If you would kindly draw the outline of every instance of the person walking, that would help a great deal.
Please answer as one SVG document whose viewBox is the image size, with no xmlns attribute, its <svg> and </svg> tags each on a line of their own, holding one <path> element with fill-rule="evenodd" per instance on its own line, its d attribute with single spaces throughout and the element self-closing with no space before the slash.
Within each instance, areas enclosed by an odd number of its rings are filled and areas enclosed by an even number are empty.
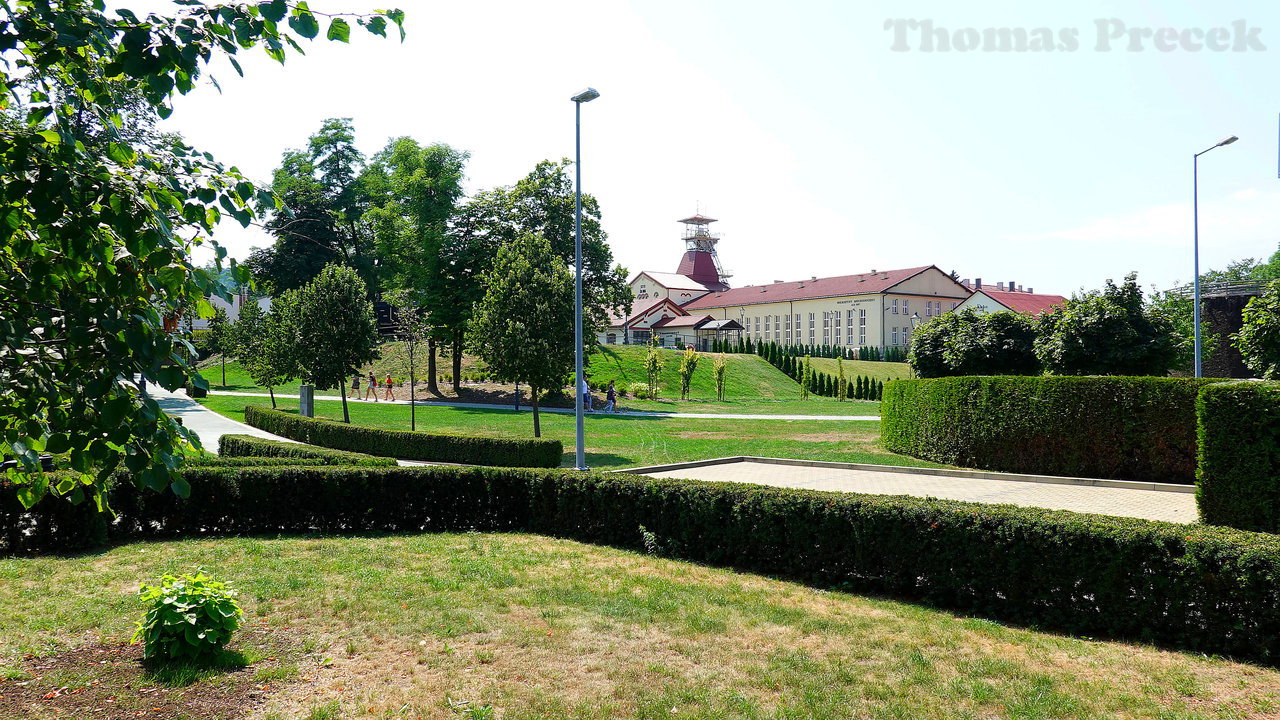
<svg viewBox="0 0 1280 720">
<path fill-rule="evenodd" d="M 386 378 L 385 385 L 386 388 L 385 393 L 384 400 L 397 401 L 393 389 L 393 381 L 391 376 L 389 373 Z"/>
<path fill-rule="evenodd" d="M 355 399 L 360 399 L 360 377 L 357 373 L 352 376 L 352 380 L 349 397 Z"/>
<path fill-rule="evenodd" d="M 614 380 L 611 380 L 608 385 L 606 391 L 606 403 L 605 411 L 612 413 L 616 412 L 615 408 L 616 398 L 616 392 Z"/>
<path fill-rule="evenodd" d="M 366 401 L 371 397 L 377 403 L 379 399 L 377 395 L 377 381 L 372 371 L 370 371 L 367 380 L 367 387 L 365 397 Z"/>
<path fill-rule="evenodd" d="M 588 412 L 593 412 L 591 392 L 588 380 L 589 376 L 584 374 L 580 387 L 581 402 L 582 402 L 584 410 Z"/>
</svg>

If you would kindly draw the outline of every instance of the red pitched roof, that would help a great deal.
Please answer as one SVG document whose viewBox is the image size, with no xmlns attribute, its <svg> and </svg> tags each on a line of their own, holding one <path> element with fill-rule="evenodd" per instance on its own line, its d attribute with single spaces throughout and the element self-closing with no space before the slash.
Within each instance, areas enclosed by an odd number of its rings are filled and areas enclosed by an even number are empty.
<svg viewBox="0 0 1280 720">
<path fill-rule="evenodd" d="M 1064 303 L 1066 298 L 1059 295 L 1036 294 L 1020 292 L 1013 292 L 983 289 L 977 291 L 989 297 L 994 301 L 1014 312 L 1030 314 L 1036 316 Z"/>
<path fill-rule="evenodd" d="M 658 284 L 667 289 L 697 290 L 705 292 L 711 289 L 702 283 L 696 281 L 682 274 L 647 271 L 642 271 L 640 274 L 648 276 Z"/>
<path fill-rule="evenodd" d="M 696 327 L 701 323 L 714 319 L 709 315 L 690 315 L 665 318 L 654 323 L 651 327 L 656 328 Z"/>
<path fill-rule="evenodd" d="M 857 294 L 880 293 L 934 266 L 923 266 L 914 268 L 805 280 L 735 288 L 702 296 L 682 306 L 687 311 L 734 306 L 813 299 Z"/>
</svg>

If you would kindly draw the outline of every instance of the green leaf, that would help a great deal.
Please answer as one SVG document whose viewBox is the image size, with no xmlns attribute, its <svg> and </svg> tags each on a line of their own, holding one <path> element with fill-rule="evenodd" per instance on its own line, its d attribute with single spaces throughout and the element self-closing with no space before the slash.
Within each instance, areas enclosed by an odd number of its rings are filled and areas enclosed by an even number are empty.
<svg viewBox="0 0 1280 720">
<path fill-rule="evenodd" d="M 257 6 L 262 15 L 262 17 L 273 22 L 278 22 L 283 19 L 287 11 L 287 5 L 286 0 L 271 0 L 271 2 L 266 2 L 262 3 Z"/>
<path fill-rule="evenodd" d="M 339 18 L 333 18 L 327 33 L 327 39 L 332 41 L 349 42 L 350 32 L 350 27 L 346 20 Z"/>
<path fill-rule="evenodd" d="M 308 11 L 302 10 L 295 10 L 294 14 L 290 18 L 288 22 L 289 26 L 298 34 L 308 39 L 314 39 L 317 35 L 319 31 L 319 24 L 314 15 Z"/>
<path fill-rule="evenodd" d="M 61 136 L 56 132 L 50 130 L 47 130 L 37 133 L 43 139 L 46 144 L 53 145 L 61 144 Z"/>
</svg>

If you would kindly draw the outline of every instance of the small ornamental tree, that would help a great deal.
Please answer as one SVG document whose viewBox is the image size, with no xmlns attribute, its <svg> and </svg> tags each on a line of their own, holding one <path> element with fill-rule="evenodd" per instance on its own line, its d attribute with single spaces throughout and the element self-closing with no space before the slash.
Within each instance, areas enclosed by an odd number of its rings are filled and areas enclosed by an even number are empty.
<svg viewBox="0 0 1280 720">
<path fill-rule="evenodd" d="M 427 343 L 432 329 L 423 308 L 405 291 L 398 291 L 389 296 L 389 302 L 395 309 L 394 323 L 396 334 L 404 348 L 408 363 L 410 388 L 411 430 L 416 430 L 416 371 L 417 363 Z"/>
<path fill-rule="evenodd" d="M 664 366 L 664 361 L 661 353 L 658 348 L 658 339 L 656 335 L 651 338 L 650 346 L 645 356 L 644 367 L 648 389 L 649 399 L 654 400 L 658 399 L 658 390 L 660 374 Z"/>
<path fill-rule="evenodd" d="M 299 289 L 293 336 L 301 377 L 321 390 L 338 388 L 342 399 L 344 422 L 350 423 L 345 387 L 348 379 L 364 365 L 378 358 L 378 331 L 364 281 L 353 268 L 332 264 L 325 267 L 317 277 Z"/>
<path fill-rule="evenodd" d="M 806 355 L 803 361 L 799 375 L 799 379 L 801 390 L 801 400 L 808 400 L 812 381 L 812 374 L 811 357 Z"/>
<path fill-rule="evenodd" d="M 220 306 L 216 306 L 213 317 L 209 320 L 209 337 L 207 346 L 211 353 L 218 354 L 220 359 L 222 386 L 226 388 L 226 364 L 227 356 L 236 354 L 236 337 L 235 330 L 228 318 L 226 311 Z"/>
<path fill-rule="evenodd" d="M 842 402 L 848 399 L 848 382 L 845 375 L 843 364 L 843 356 L 837 359 L 837 369 L 838 373 L 837 382 L 837 399 Z"/>
<path fill-rule="evenodd" d="M 727 369 L 727 361 L 723 352 L 714 359 L 713 372 L 716 390 L 717 401 L 725 401 L 725 385 Z"/>
<path fill-rule="evenodd" d="M 1269 282 L 1262 295 L 1250 299 L 1242 314 L 1243 327 L 1234 337 L 1235 343 L 1241 354 L 1246 365 L 1264 379 L 1280 379 L 1280 280 Z"/>
<path fill-rule="evenodd" d="M 689 395 L 692 378 L 699 362 L 699 356 L 697 352 L 691 348 L 686 348 L 681 358 L 681 362 L 679 368 L 679 373 L 681 385 L 681 400 L 687 400 Z"/>
<path fill-rule="evenodd" d="M 574 280 L 564 261 L 553 253 L 549 243 L 543 235 L 530 233 L 502 246 L 498 251 L 492 265 L 480 278 L 485 294 L 474 310 L 469 327 L 469 344 L 500 379 L 528 383 L 531 392 L 535 437 L 540 437 L 539 395 L 544 391 L 561 387 L 574 366 Z M 576 399 L 579 390 L 575 387 L 573 394 Z"/>
</svg>

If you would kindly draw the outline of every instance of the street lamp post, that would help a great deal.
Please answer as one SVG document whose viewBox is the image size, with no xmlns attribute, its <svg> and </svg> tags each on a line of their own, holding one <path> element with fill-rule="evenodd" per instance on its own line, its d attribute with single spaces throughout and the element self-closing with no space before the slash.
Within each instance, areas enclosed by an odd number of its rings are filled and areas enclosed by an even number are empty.
<svg viewBox="0 0 1280 720">
<path fill-rule="evenodd" d="M 1199 378 L 1203 377 L 1201 347 L 1201 302 L 1198 245 L 1198 157 L 1216 148 L 1231 144 L 1238 140 L 1237 136 L 1233 135 L 1200 152 L 1193 155 L 1193 239 L 1194 271 L 1194 301 L 1193 314 L 1194 336 L 1194 377 Z"/>
<path fill-rule="evenodd" d="M 583 471 L 588 469 L 585 462 L 584 435 L 584 408 L 582 388 L 584 382 L 583 359 L 583 307 L 582 292 L 583 264 L 582 260 L 581 203 L 581 105 L 599 97 L 599 93 L 594 88 L 589 88 L 571 98 L 575 105 L 575 171 L 576 175 L 575 192 L 575 377 L 574 394 L 575 398 L 576 454 L 576 469 Z"/>
</svg>

